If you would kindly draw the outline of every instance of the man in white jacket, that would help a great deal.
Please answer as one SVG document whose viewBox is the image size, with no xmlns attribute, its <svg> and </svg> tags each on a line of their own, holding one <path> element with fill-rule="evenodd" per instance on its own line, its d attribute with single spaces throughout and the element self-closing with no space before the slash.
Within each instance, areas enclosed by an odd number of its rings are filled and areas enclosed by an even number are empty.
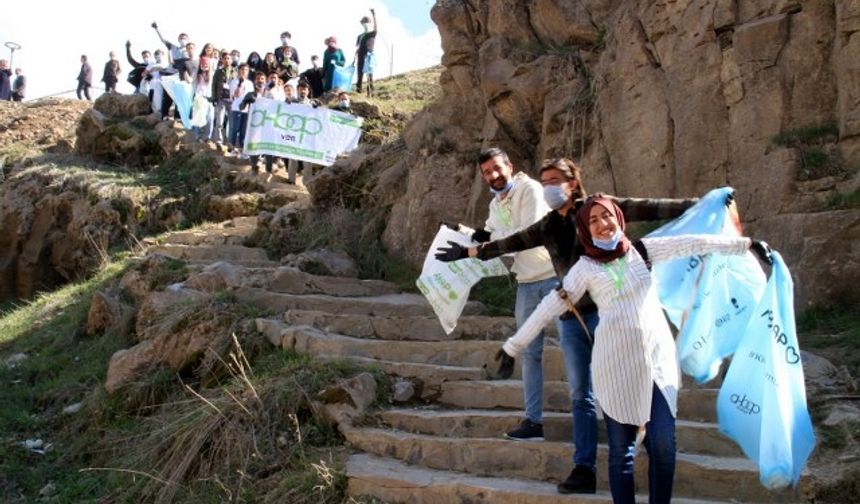
<svg viewBox="0 0 860 504">
<path fill-rule="evenodd" d="M 475 241 L 482 242 L 501 239 L 521 231 L 542 219 L 551 210 L 545 201 L 541 184 L 521 171 L 514 174 L 514 168 L 507 154 L 499 148 L 489 148 L 479 155 L 478 162 L 482 176 L 494 195 L 489 207 L 489 214 L 484 229 L 473 230 L 460 225 L 459 230 L 471 235 Z M 542 299 L 555 288 L 558 282 L 549 254 L 543 246 L 515 252 L 512 270 L 518 282 L 516 297 L 515 316 L 518 327 L 525 322 Z M 507 438 L 516 440 L 543 441 L 542 416 L 543 392 L 542 356 L 543 342 L 542 332 L 522 354 L 525 417 L 520 426 L 506 434 Z"/>
</svg>

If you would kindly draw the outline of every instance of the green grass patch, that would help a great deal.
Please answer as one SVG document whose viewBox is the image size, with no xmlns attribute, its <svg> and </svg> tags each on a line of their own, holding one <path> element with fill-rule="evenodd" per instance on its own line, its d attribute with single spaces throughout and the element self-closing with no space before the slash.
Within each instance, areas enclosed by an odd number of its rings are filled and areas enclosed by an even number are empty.
<svg viewBox="0 0 860 504">
<path fill-rule="evenodd" d="M 860 190 L 855 190 L 848 193 L 838 193 L 833 194 L 826 199 L 822 205 L 821 210 L 855 209 L 860 208 Z"/>
<path fill-rule="evenodd" d="M 834 142 L 838 140 L 839 130 L 836 123 L 828 123 L 820 125 L 812 125 L 784 131 L 771 138 L 771 143 L 778 146 L 789 147 L 798 147 L 823 142 Z"/>
<path fill-rule="evenodd" d="M 797 317 L 797 324 L 801 345 L 805 348 L 812 349 L 826 357 L 838 365 L 846 365 L 854 377 L 860 376 L 860 352 L 855 351 L 860 347 L 860 308 L 847 306 L 843 307 L 815 308 L 807 310 Z"/>
<path fill-rule="evenodd" d="M 473 287 L 470 293 L 469 300 L 483 303 L 489 310 L 489 314 L 495 316 L 513 316 L 516 297 L 517 284 L 513 275 L 496 277 L 484 278 Z"/>
<path fill-rule="evenodd" d="M 315 417 L 309 400 L 324 388 L 363 369 L 346 361 L 318 362 L 309 356 L 275 350 L 248 323 L 263 312 L 240 303 L 230 293 L 219 293 L 202 305 L 177 305 L 170 321 L 177 331 L 223 316 L 234 322 L 224 330 L 234 335 L 213 346 L 213 357 L 206 356 L 187 370 L 155 369 L 111 395 L 102 388 L 110 355 L 135 343 L 126 330 L 109 331 L 99 336 L 87 336 L 82 332 L 93 293 L 114 282 L 129 264 L 124 260 L 110 263 L 87 281 L 69 285 L 21 306 L 6 304 L 0 318 L 0 362 L 19 352 L 28 356 L 14 367 L 0 365 L 0 498 L 4 503 L 39 501 L 39 492 L 49 482 L 56 488 L 50 502 L 250 502 L 343 503 L 346 481 L 342 466 L 347 454 L 337 431 Z M 39 438 L 53 446 L 47 453 L 39 455 L 22 446 L 23 440 Z M 63 407 L 82 402 L 82 411 L 73 415 L 62 414 Z M 171 263 L 162 266 L 169 271 L 181 272 L 183 268 Z M 386 379 L 379 370 L 371 371 L 381 383 Z M 376 401 L 387 401 L 382 385 Z"/>
</svg>

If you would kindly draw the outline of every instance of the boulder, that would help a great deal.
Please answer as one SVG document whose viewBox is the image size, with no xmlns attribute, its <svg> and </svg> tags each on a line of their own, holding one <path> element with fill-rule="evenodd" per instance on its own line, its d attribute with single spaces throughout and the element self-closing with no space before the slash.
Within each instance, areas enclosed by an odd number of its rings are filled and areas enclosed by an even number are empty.
<svg viewBox="0 0 860 504">
<path fill-rule="evenodd" d="M 86 334 L 93 335 L 103 332 L 117 324 L 122 314 L 122 307 L 118 298 L 105 292 L 100 291 L 93 295 L 86 323 Z"/>
<path fill-rule="evenodd" d="M 290 254 L 284 257 L 281 261 L 282 265 L 293 267 L 305 272 L 319 275 L 354 278 L 358 278 L 359 272 L 358 267 L 355 261 L 346 253 L 327 249 L 318 249 L 295 254 Z"/>
<path fill-rule="evenodd" d="M 225 196 L 214 195 L 208 198 L 206 204 L 206 214 L 209 219 L 216 221 L 221 221 L 239 217 L 257 215 L 264 199 L 266 195 L 259 193 L 237 193 Z"/>
<path fill-rule="evenodd" d="M 119 121 L 109 117 L 95 109 L 90 109 L 82 115 L 76 131 L 77 137 L 75 147 L 78 154 L 90 156 L 100 161 L 117 164 L 122 164 L 140 167 L 148 167 L 159 163 L 163 157 L 158 137 L 150 128 L 142 128 L 126 121 Z"/>
<path fill-rule="evenodd" d="M 361 417 L 366 412 L 368 407 L 375 401 L 377 392 L 377 382 L 370 373 L 362 373 L 354 377 L 343 381 L 336 385 L 328 387 L 319 393 L 316 400 L 312 402 L 316 414 L 332 425 L 336 426 L 342 431 L 351 427 L 354 420 Z"/>
<path fill-rule="evenodd" d="M 152 113 L 152 109 L 149 100 L 146 96 L 138 94 L 133 94 L 129 95 L 116 93 L 104 93 L 96 99 L 93 105 L 93 109 L 108 117 L 121 120 L 132 119 L 141 116 L 146 116 Z"/>
</svg>

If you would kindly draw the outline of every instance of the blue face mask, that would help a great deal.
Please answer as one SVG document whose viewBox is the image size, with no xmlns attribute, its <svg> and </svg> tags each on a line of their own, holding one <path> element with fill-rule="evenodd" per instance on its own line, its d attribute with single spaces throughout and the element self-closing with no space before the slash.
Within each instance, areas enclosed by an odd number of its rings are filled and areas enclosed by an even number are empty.
<svg viewBox="0 0 860 504">
<path fill-rule="evenodd" d="M 569 199 L 565 191 L 565 184 L 561 184 L 559 185 L 548 185 L 543 187 L 543 193 L 545 201 L 552 210 L 556 210 L 562 207 Z"/>
<path fill-rule="evenodd" d="M 512 179 L 508 180 L 506 184 L 501 190 L 494 189 L 491 185 L 490 190 L 493 194 L 497 196 L 506 193 L 512 189 L 513 183 Z"/>
<path fill-rule="evenodd" d="M 596 238 L 592 240 L 594 245 L 599 248 L 608 251 L 614 251 L 620 242 L 623 236 L 623 234 L 620 228 L 618 228 L 612 237 L 608 239 L 604 240 Z"/>
</svg>

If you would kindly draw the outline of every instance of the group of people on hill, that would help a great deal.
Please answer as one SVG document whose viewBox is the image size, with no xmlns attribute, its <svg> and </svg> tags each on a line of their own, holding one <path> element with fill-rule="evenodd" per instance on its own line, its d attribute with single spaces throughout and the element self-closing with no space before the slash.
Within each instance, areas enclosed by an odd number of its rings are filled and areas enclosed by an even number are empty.
<svg viewBox="0 0 860 504">
<path fill-rule="evenodd" d="M 335 36 L 326 37 L 322 61 L 318 55 L 310 56 L 311 67 L 300 72 L 300 58 L 289 31 L 281 32 L 279 46 L 263 54 L 253 50 L 243 62 L 239 50 L 218 49 L 211 43 L 205 43 L 199 51 L 186 33 L 180 33 L 175 42 L 166 39 L 153 21 L 152 26 L 165 48 L 153 51 L 143 50 L 138 61 L 132 54 L 131 41 L 126 41 L 126 58 L 131 68 L 127 80 L 139 93 L 149 97 L 154 111 L 160 114 L 162 119 L 169 117 L 173 101 L 162 85 L 162 77 L 173 76 L 191 84 L 195 98 L 194 112 L 205 114 L 205 125 L 192 128 L 200 141 L 212 140 L 219 148 L 241 155 L 250 104 L 261 97 L 293 104 L 316 106 L 333 101 L 335 110 L 352 113 L 349 94 L 346 90 L 335 87 L 335 71 L 346 64 L 346 58 Z M 363 30 L 356 40 L 355 60 L 357 64 L 356 92 L 361 93 L 365 84 L 368 96 L 372 96 L 375 61 L 374 46 L 378 30 L 375 9 L 370 9 L 371 17 L 365 16 L 360 19 Z M 115 92 L 121 73 L 121 67 L 112 51 L 102 76 L 106 92 Z M 86 56 L 82 56 L 77 91 L 78 99 L 90 99 L 89 89 L 92 85 L 93 72 Z M 299 163 L 287 159 L 289 183 L 294 183 Z M 265 170 L 271 174 L 274 158 L 265 155 Z M 257 170 L 257 158 L 251 157 L 252 166 Z M 179 118 L 179 113 L 174 105 L 173 116 Z"/>
<path fill-rule="evenodd" d="M 8 60 L 4 59 L 0 59 L 0 101 L 16 101 L 20 102 L 24 99 L 26 90 L 26 79 L 21 68 L 15 68 L 14 77 Z"/>
<path fill-rule="evenodd" d="M 459 224 L 445 224 L 481 244 L 467 248 L 453 241 L 435 251 L 437 260 L 449 262 L 471 257 L 486 260 L 513 253 L 513 270 L 517 279 L 515 314 L 518 330 L 498 351 L 499 377 L 511 377 L 515 356 L 521 356 L 525 419 L 505 436 L 513 440 L 543 440 L 543 326 L 554 321 L 557 327 L 572 400 L 574 455 L 572 472 L 556 487 L 561 494 L 596 493 L 597 421 L 595 398 L 601 406 L 609 441 L 609 485 L 614 503 L 635 503 L 634 458 L 639 440 L 649 453 L 649 503 L 670 503 L 676 460 L 675 425 L 680 375 L 674 340 L 661 308 L 650 264 L 705 253 L 742 254 L 751 249 L 765 262 L 773 261 L 766 243 L 743 237 L 697 235 L 631 240 L 625 233 L 627 220 L 656 220 L 677 217 L 697 200 L 639 199 L 587 194 L 579 167 L 571 159 L 546 159 L 539 168 L 539 181 L 515 170 L 509 156 L 497 147 L 483 151 L 477 160 L 482 177 L 493 194 L 485 226 L 475 230 Z M 725 204 L 734 204 L 731 194 Z"/>
</svg>

